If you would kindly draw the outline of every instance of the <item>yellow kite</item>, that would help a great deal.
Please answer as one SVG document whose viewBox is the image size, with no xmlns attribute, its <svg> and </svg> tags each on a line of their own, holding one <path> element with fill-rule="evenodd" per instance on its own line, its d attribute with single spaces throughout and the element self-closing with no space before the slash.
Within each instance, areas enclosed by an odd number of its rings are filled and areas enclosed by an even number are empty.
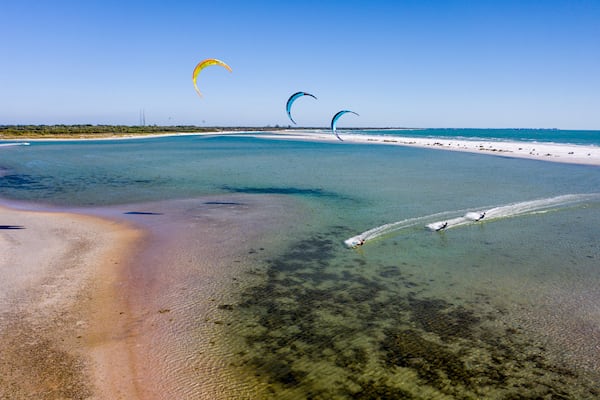
<svg viewBox="0 0 600 400">
<path fill-rule="evenodd" d="M 199 96 L 203 96 L 202 95 L 197 86 L 197 76 L 201 70 L 208 66 L 214 65 L 218 65 L 222 66 L 231 72 L 232 70 L 226 63 L 220 60 L 216 59 L 206 59 L 197 64 L 197 65 L 194 69 L 192 76 L 192 80 L 194 85 L 194 87 Z"/>
</svg>

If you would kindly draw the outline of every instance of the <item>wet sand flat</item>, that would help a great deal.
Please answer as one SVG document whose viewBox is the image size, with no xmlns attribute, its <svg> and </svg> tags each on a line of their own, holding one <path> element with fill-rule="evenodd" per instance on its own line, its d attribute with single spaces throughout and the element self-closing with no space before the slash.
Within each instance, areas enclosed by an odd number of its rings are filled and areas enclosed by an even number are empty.
<svg viewBox="0 0 600 400">
<path fill-rule="evenodd" d="M 132 398 L 133 387 L 109 387 L 126 383 L 95 378 L 106 374 L 96 357 L 106 358 L 107 354 L 99 355 L 96 344 L 109 340 L 98 327 L 98 323 L 104 323 L 103 310 L 111 309 L 119 299 L 113 296 L 114 283 L 126 261 L 126 252 L 139 238 L 140 233 L 124 225 L 96 218 L 63 213 L 25 211 L 0 207 L 0 329 L 0 399 L 37 399 Z M 127 354 L 112 348 L 123 363 L 112 364 L 111 369 L 123 376 L 128 374 Z M 113 323 L 111 330 L 116 331 L 119 327 Z"/>
<path fill-rule="evenodd" d="M 0 207 L 0 352 L 0 399 L 155 399 L 182 398 L 213 399 L 249 396 L 247 378 L 236 376 L 229 366 L 235 358 L 221 342 L 224 330 L 231 328 L 229 304 L 235 303 L 235 289 L 248 284 L 256 256 L 263 255 L 264 247 L 275 247 L 273 230 L 290 231 L 291 221 L 284 199 L 257 200 L 255 196 L 233 195 L 72 211 L 79 213 L 45 212 Z"/>
<path fill-rule="evenodd" d="M 116 207 L 103 211 L 115 216 L 120 215 L 147 232 L 141 251 L 134 259 L 124 279 L 128 301 L 124 316 L 127 321 L 127 335 L 120 339 L 130 349 L 134 362 L 133 378 L 138 381 L 138 393 L 141 399 L 166 399 L 177 398 L 210 399 L 255 398 L 260 390 L 252 378 L 240 376 L 230 366 L 238 358 L 223 341 L 228 331 L 235 330 L 239 322 L 231 319 L 231 304 L 237 303 L 237 295 L 243 287 L 252 283 L 254 269 L 258 259 L 265 257 L 267 252 L 277 249 L 281 240 L 293 230 L 298 221 L 291 216 L 287 198 L 276 196 L 222 195 L 183 200 L 146 203 L 123 207 Z"/>
</svg>

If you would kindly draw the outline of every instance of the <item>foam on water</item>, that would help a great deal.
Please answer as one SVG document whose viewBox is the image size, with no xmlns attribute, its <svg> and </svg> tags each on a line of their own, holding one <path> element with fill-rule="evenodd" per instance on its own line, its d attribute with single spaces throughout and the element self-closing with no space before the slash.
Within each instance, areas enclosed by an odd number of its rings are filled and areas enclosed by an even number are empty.
<svg viewBox="0 0 600 400">
<path fill-rule="evenodd" d="M 547 129 L 481 129 L 471 128 L 467 129 L 463 128 L 431 128 L 427 129 L 390 129 L 380 130 L 376 129 L 352 131 L 358 133 L 362 133 L 414 137 L 456 139 L 477 140 L 508 141 L 516 141 L 533 143 L 538 142 L 569 144 L 576 144 L 600 146 L 600 138 L 599 131 L 587 130 L 569 130 Z"/>
<path fill-rule="evenodd" d="M 19 146 L 27 146 L 31 144 L 27 142 L 19 142 L 17 143 L 0 143 L 0 147 L 4 147 Z"/>
<path fill-rule="evenodd" d="M 509 204 L 476 211 L 470 211 L 463 215 L 457 217 L 454 215 L 465 212 L 464 210 L 443 212 L 421 217 L 411 218 L 396 222 L 387 224 L 371 229 L 344 241 L 347 247 L 354 248 L 374 239 L 393 234 L 405 229 L 425 224 L 426 228 L 431 231 L 437 231 L 469 225 L 480 222 L 485 222 L 514 217 L 557 210 L 578 205 L 585 202 L 600 202 L 600 193 L 592 193 L 590 194 L 570 194 Z M 431 222 L 427 222 L 447 215 L 450 218 Z"/>
<path fill-rule="evenodd" d="M 349 247 L 353 248 L 363 244 L 371 240 L 384 236 L 389 235 L 404 229 L 420 226 L 435 218 L 441 218 L 439 217 L 454 215 L 461 211 L 447 211 L 426 216 L 411 218 L 379 226 L 368 230 L 360 234 L 345 240 L 344 243 Z"/>
</svg>

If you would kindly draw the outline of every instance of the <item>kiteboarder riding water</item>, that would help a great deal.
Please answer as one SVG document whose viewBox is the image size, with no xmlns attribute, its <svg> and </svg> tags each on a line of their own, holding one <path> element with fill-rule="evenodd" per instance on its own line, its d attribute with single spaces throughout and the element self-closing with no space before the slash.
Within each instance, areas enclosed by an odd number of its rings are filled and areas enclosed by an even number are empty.
<svg viewBox="0 0 600 400">
<path fill-rule="evenodd" d="M 444 222 L 441 226 L 436 229 L 436 231 L 440 231 L 444 229 L 448 226 L 448 222 Z"/>
</svg>

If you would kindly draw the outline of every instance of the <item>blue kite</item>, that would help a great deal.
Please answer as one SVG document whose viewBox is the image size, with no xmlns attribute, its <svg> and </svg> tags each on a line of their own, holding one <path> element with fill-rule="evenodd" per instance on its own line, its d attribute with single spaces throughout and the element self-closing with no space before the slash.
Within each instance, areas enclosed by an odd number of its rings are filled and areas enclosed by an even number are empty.
<svg viewBox="0 0 600 400">
<path fill-rule="evenodd" d="M 343 115 L 347 113 L 351 113 L 356 115 L 359 116 L 357 113 L 349 110 L 342 110 L 335 114 L 331 122 L 331 129 L 333 133 L 340 141 L 343 141 L 340 137 L 336 132 L 336 130 L 337 120 Z"/>
<path fill-rule="evenodd" d="M 313 99 L 317 99 L 315 96 L 309 93 L 305 92 L 297 92 L 292 95 L 288 100 L 286 104 L 286 108 L 287 114 L 291 121 L 295 124 L 297 123 L 294 120 L 291 115 L 291 108 L 293 103 L 299 98 L 303 96 L 309 96 L 315 98 Z"/>
</svg>

